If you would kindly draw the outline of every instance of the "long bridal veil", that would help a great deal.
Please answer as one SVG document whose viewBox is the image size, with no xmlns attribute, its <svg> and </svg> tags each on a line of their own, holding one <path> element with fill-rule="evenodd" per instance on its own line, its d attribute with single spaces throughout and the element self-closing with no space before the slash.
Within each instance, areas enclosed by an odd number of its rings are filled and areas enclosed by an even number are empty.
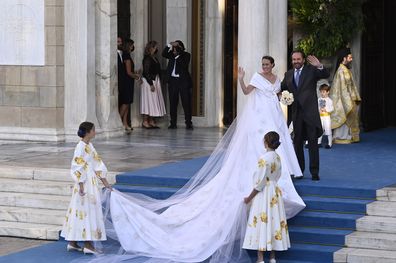
<svg viewBox="0 0 396 263">
<path fill-rule="evenodd" d="M 253 186 L 253 175 L 258 158 L 264 151 L 262 139 L 266 132 L 274 130 L 280 133 L 282 143 L 277 151 L 280 155 L 282 160 L 282 176 L 279 183 L 282 190 L 288 219 L 303 209 L 305 205 L 294 189 L 290 176 L 291 171 L 289 163 L 290 154 L 294 154 L 287 128 L 278 101 L 261 105 L 252 91 L 249 97 L 243 113 L 236 118 L 201 169 L 189 180 L 187 184 L 166 200 L 157 200 L 141 194 L 129 193 L 122 193 L 116 190 L 106 193 L 105 204 L 105 219 L 107 236 L 116 241 L 116 245 L 104 245 L 104 254 L 92 260 L 94 262 L 143 262 L 147 263 L 204 262 L 216 263 L 221 262 L 233 262 L 238 263 L 251 262 L 247 252 L 241 249 L 246 225 L 247 209 L 242 199 L 249 194 Z"/>
</svg>

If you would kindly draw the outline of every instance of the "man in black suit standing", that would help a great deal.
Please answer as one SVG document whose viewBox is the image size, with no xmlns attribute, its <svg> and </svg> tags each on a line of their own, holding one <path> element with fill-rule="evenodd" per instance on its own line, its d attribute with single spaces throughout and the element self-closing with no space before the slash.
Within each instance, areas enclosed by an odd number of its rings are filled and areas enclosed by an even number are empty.
<svg viewBox="0 0 396 263">
<path fill-rule="evenodd" d="M 192 80 L 188 69 L 190 61 L 190 53 L 186 52 L 184 45 L 180 39 L 172 42 L 166 46 L 162 53 L 163 57 L 168 59 L 167 73 L 168 81 L 168 88 L 170 104 L 170 115 L 171 117 L 169 129 L 177 129 L 177 109 L 179 101 L 179 97 L 180 95 L 185 117 L 186 130 L 187 129 L 193 130 L 192 119 L 192 107 L 191 103 L 192 89 Z"/>
<path fill-rule="evenodd" d="M 315 56 L 308 56 L 306 60 L 310 63 L 305 65 L 305 56 L 303 52 L 299 51 L 292 51 L 292 61 L 293 69 L 286 72 L 281 85 L 282 90 L 287 90 L 294 94 L 294 101 L 292 105 L 292 118 L 294 134 L 293 142 L 298 161 L 303 173 L 305 168 L 304 151 L 303 146 L 305 140 L 308 140 L 309 157 L 310 163 L 309 168 L 312 176 L 312 180 L 319 180 L 319 160 L 318 137 L 322 136 L 323 130 L 321 124 L 318 107 L 317 88 L 317 80 L 329 77 L 329 73 Z"/>
</svg>

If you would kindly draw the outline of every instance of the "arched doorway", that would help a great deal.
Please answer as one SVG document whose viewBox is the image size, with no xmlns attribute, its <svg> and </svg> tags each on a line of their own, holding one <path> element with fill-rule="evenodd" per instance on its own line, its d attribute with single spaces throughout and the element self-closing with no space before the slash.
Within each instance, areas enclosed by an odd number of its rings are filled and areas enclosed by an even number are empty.
<svg viewBox="0 0 396 263">
<path fill-rule="evenodd" d="M 396 61 L 396 53 L 394 52 L 393 31 L 396 26 L 396 18 L 394 14 L 396 10 L 396 2 L 384 0 L 369 0 L 363 4 L 363 10 L 365 17 L 365 29 L 362 36 L 361 92 L 362 98 L 361 113 L 361 117 L 364 130 L 368 131 L 391 126 L 396 126 L 396 80 L 394 77 L 394 61 Z"/>
</svg>

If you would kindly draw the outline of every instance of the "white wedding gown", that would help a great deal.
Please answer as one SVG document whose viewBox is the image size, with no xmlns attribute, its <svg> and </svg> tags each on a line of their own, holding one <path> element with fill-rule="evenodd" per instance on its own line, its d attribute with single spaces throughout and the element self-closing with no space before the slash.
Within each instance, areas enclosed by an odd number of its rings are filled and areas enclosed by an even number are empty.
<svg viewBox="0 0 396 263">
<path fill-rule="evenodd" d="M 113 262 L 128 259 L 128 262 L 231 262 L 251 262 L 245 250 L 241 249 L 246 225 L 247 209 L 242 199 L 249 194 L 253 187 L 253 175 L 258 158 L 264 153 L 263 136 L 271 130 L 280 133 L 281 144 L 276 152 L 280 155 L 282 164 L 282 175 L 278 183 L 282 190 L 287 218 L 293 217 L 306 206 L 295 190 L 290 175 L 301 175 L 288 130 L 278 99 L 277 94 L 280 90 L 280 79 L 273 84 L 256 72 L 250 84 L 256 87 L 248 96 L 248 101 L 243 112 L 233 123 L 205 164 L 183 188 L 167 200 L 156 200 L 143 195 L 122 193 L 114 190 L 109 199 L 110 212 L 106 223 L 108 236 L 118 240 L 123 250 L 119 255 L 97 257 L 98 262 Z"/>
</svg>

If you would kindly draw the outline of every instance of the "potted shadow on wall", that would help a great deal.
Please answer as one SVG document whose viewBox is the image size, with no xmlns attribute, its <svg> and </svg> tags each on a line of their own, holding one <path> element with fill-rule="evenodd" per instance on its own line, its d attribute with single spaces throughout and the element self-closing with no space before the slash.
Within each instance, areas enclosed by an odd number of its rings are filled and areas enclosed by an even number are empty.
<svg viewBox="0 0 396 263">
<path fill-rule="evenodd" d="M 290 7 L 292 15 L 291 19 L 294 26 L 298 31 L 302 33 L 302 37 L 298 42 L 296 48 L 303 51 L 307 55 L 312 54 L 318 57 L 332 73 L 335 69 L 336 58 L 335 56 L 340 49 L 347 46 L 351 41 L 363 28 L 363 16 L 361 7 L 364 0 L 289 0 Z"/>
</svg>

